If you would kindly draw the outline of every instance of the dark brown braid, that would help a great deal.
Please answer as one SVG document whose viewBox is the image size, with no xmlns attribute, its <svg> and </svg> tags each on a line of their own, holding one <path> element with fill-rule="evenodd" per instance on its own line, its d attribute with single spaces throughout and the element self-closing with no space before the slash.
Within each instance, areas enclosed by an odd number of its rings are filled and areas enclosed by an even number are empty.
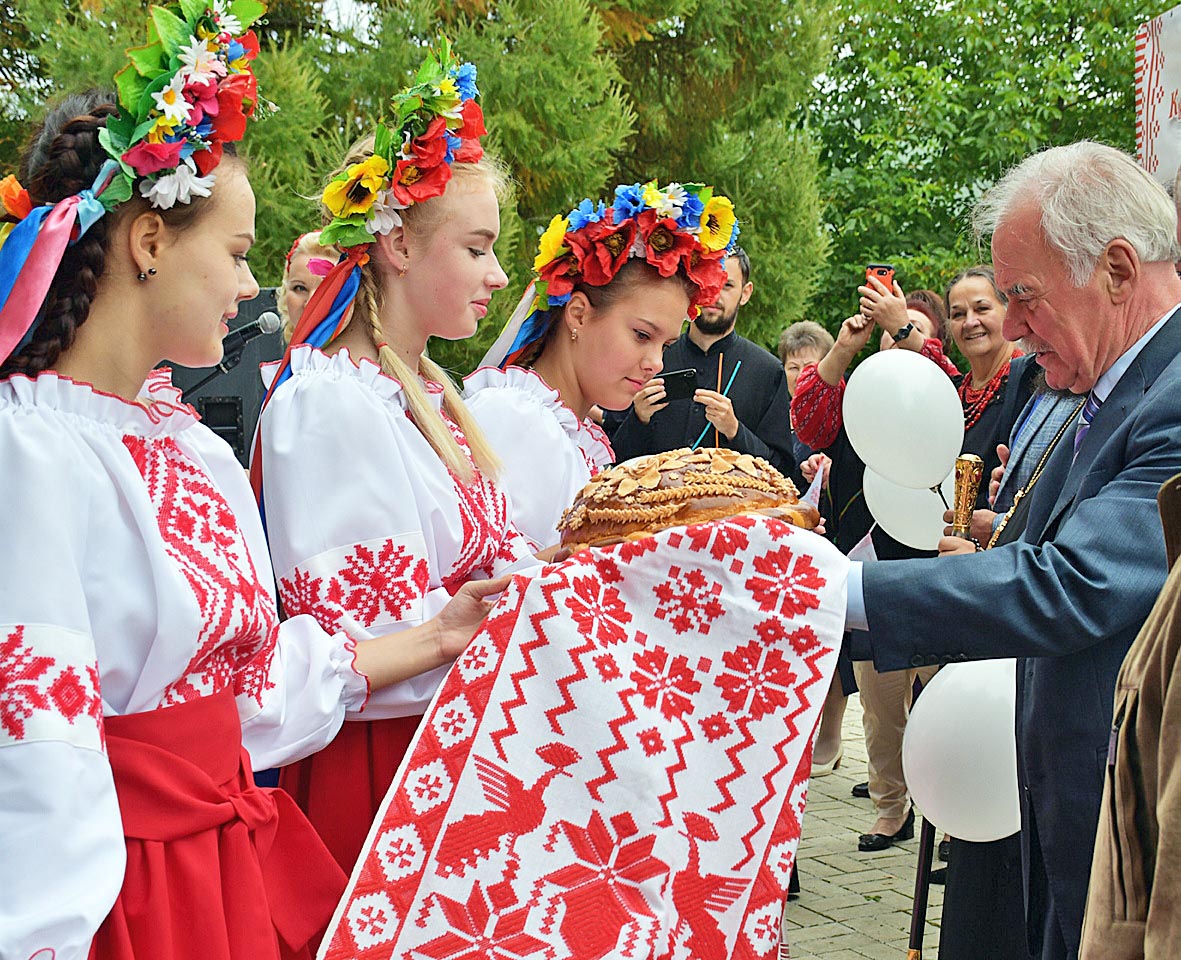
<svg viewBox="0 0 1181 960">
<path fill-rule="evenodd" d="M 69 96 L 52 109 L 30 138 L 22 156 L 19 180 L 27 188 L 33 206 L 58 202 L 92 185 L 107 156 L 98 140 L 98 132 L 106 123 L 106 118 L 118 111 L 115 96 L 109 91 L 95 90 Z M 72 345 L 79 327 L 85 322 L 105 268 L 106 253 L 113 226 L 125 215 L 134 215 L 149 209 L 145 200 L 135 197 L 119 206 L 117 213 L 100 217 L 79 241 L 67 248 L 47 294 L 41 322 L 28 345 L 0 365 L 0 378 L 17 372 L 33 376 L 56 365 L 61 354 Z M 192 202 L 157 212 L 167 224 L 181 230 L 197 218 L 206 204 Z M 234 155 L 227 144 L 226 155 Z"/>
<path fill-rule="evenodd" d="M 33 206 L 57 202 L 91 185 L 106 156 L 96 137 L 107 116 L 115 112 L 115 98 L 107 92 L 95 91 L 69 97 L 51 111 L 32 137 L 22 158 L 20 179 L 28 191 Z M 62 351 L 72 344 L 78 327 L 84 322 L 104 268 L 108 220 L 105 216 L 95 223 L 82 239 L 67 249 L 45 300 L 43 319 L 29 344 L 0 367 L 0 377 L 18 372 L 34 375 L 55 365 Z"/>
</svg>

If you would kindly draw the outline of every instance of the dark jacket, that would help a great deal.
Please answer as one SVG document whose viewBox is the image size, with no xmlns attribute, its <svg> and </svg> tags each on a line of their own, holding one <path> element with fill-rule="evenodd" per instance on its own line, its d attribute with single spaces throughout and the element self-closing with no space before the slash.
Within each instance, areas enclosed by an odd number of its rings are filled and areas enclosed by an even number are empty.
<svg viewBox="0 0 1181 960">
<path fill-rule="evenodd" d="M 790 432 L 789 399 L 783 367 L 771 353 L 754 343 L 732 332 L 711 345 L 708 351 L 701 351 L 686 332 L 663 352 L 664 372 L 693 368 L 698 371 L 697 384 L 701 389 L 718 390 L 719 357 L 722 368 L 721 384 L 724 389 L 740 359 L 742 364 L 727 395 L 732 403 L 740 428 L 733 439 L 719 438 L 721 446 L 766 459 L 787 476 L 796 471 Z M 705 433 L 700 446 L 714 446 L 714 428 L 707 425 L 704 406 L 690 399 L 671 401 L 667 407 L 653 415 L 648 424 L 641 423 L 632 411 L 611 438 L 617 462 L 692 445 Z"/>
<path fill-rule="evenodd" d="M 1111 708 L 1120 664 L 1152 608 L 1165 578 L 1165 551 L 1154 494 L 1181 464 L 1181 310 L 1175 312 L 1141 351 L 1100 408 L 1074 460 L 1072 436 L 1058 444 L 1030 498 L 1029 517 L 1021 540 L 982 554 L 866 565 L 863 586 L 875 667 L 882 670 L 970 659 L 1018 656 L 1016 734 L 1030 931 L 1036 956 L 1045 918 L 1041 907 L 1051 895 L 1069 953 L 1078 949 L 1106 766 Z M 1033 868 L 1031 842 L 1037 842 L 1046 878 Z"/>
</svg>

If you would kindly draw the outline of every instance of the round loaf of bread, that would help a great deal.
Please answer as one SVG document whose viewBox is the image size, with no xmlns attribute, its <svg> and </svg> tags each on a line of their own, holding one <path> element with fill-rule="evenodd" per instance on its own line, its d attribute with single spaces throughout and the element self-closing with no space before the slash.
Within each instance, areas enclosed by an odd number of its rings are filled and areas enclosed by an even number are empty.
<svg viewBox="0 0 1181 960">
<path fill-rule="evenodd" d="M 669 527 L 701 523 L 742 514 L 755 513 L 777 517 L 805 529 L 815 528 L 821 520 L 815 507 L 800 501 L 797 487 L 764 459 L 722 448 L 698 449 L 683 448 L 656 455 L 637 459 L 599 473 L 580 492 L 573 505 L 565 511 L 559 526 L 562 545 L 574 550 L 644 538 Z"/>
</svg>

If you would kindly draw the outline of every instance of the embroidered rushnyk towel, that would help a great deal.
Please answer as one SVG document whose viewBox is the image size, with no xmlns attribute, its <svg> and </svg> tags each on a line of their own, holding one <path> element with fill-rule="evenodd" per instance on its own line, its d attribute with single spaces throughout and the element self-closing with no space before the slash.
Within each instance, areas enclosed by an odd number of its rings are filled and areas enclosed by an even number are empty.
<svg viewBox="0 0 1181 960">
<path fill-rule="evenodd" d="M 844 621 L 847 560 L 823 538 L 764 517 L 738 517 L 726 521 L 665 531 L 652 538 L 584 552 L 530 580 L 518 576 L 444 682 L 388 794 L 318 956 L 332 960 L 676 958 L 756 958 L 776 955 L 781 912 L 799 835 L 814 730 L 835 666 Z"/>
</svg>

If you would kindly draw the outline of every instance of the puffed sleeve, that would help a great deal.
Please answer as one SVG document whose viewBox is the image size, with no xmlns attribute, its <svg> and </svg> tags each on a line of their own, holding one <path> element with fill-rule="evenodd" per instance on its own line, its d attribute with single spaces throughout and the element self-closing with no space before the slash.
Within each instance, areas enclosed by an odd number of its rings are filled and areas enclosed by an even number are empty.
<svg viewBox="0 0 1181 960">
<path fill-rule="evenodd" d="M 557 524 L 563 512 L 590 477 L 590 471 L 576 443 L 570 438 L 560 422 L 532 396 L 515 389 L 506 387 L 481 389 L 468 394 L 466 403 L 503 464 L 498 484 L 508 497 L 512 521 L 537 547 L 546 547 L 558 541 Z"/>
<path fill-rule="evenodd" d="M 110 489 L 110 482 L 94 474 L 76 446 L 36 412 L 0 408 L 0 501 L 4 506 L 4 547 L 0 555 L 0 956 L 24 959 L 40 951 L 59 960 L 86 958 L 92 937 L 113 904 L 122 884 L 125 862 L 123 832 L 112 775 L 103 744 L 103 716 L 98 665 L 85 596 L 87 550 L 97 547 L 88 536 L 88 511 L 103 506 L 89 502 L 91 489 Z"/>
<path fill-rule="evenodd" d="M 415 468 L 438 458 L 405 414 L 393 416 L 385 398 L 358 379 L 329 370 L 317 375 L 292 377 L 275 392 L 260 421 L 264 514 L 271 555 L 284 611 L 290 618 L 307 613 L 328 633 L 344 632 L 359 641 L 420 624 L 442 609 L 451 596 L 440 585 L 432 589 L 430 571 L 448 568 L 432 550 L 449 519 L 435 505 L 454 501 L 451 479 L 445 471 Z M 361 712 L 349 709 L 348 716 L 369 719 L 423 714 L 447 670 L 445 666 L 372 693 Z M 385 390 L 401 389 L 385 377 L 378 384 Z"/>
</svg>

